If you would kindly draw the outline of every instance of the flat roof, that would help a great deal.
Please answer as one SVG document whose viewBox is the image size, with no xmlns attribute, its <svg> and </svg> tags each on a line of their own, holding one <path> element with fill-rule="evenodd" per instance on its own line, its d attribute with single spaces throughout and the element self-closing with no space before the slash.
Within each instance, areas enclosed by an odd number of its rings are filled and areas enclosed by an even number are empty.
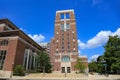
<svg viewBox="0 0 120 80">
<path fill-rule="evenodd" d="M 56 15 L 58 13 L 70 12 L 73 12 L 74 14 L 74 10 L 72 9 L 68 9 L 70 10 L 60 10 L 56 11 Z"/>
</svg>

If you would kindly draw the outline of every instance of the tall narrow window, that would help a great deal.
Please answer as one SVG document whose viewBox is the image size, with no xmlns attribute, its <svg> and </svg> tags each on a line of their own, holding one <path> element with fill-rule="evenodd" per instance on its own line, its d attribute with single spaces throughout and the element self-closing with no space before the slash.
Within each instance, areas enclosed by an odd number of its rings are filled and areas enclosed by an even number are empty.
<svg viewBox="0 0 120 80">
<path fill-rule="evenodd" d="M 64 19 L 64 14 L 62 14 L 64 13 L 60 14 L 60 19 Z"/>
<path fill-rule="evenodd" d="M 6 55 L 6 50 L 0 50 L 0 70 L 4 69 L 3 68 L 4 62 Z"/>
<path fill-rule="evenodd" d="M 66 13 L 66 19 L 69 19 L 70 18 L 70 14 L 68 13 Z"/>
<path fill-rule="evenodd" d="M 64 31 L 64 24 L 61 24 L 60 26 L 62 31 L 63 29 Z"/>
<path fill-rule="evenodd" d="M 70 29 L 70 24 L 68 22 L 66 25 L 66 29 Z"/>
<path fill-rule="evenodd" d="M 0 45 L 8 45 L 8 40 L 2 40 L 1 42 L 0 40 Z"/>
</svg>

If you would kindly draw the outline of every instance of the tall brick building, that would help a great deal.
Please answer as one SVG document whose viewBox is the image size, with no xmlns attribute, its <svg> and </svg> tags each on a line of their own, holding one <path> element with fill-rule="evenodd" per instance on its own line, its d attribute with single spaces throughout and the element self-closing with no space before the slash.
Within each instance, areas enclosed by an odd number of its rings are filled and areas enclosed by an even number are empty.
<svg viewBox="0 0 120 80">
<path fill-rule="evenodd" d="M 24 66 L 26 71 L 29 70 L 35 70 L 37 67 L 36 60 L 37 54 L 40 50 L 41 51 L 45 50 L 29 37 L 22 31 L 17 27 L 10 21 L 7 19 L 0 19 L 0 77 L 10 77 L 11 73 L 12 73 L 13 69 L 16 65 L 22 65 Z"/>
<path fill-rule="evenodd" d="M 76 62 L 76 58 L 78 57 L 78 46 L 77 37 L 76 26 L 76 22 L 74 12 L 74 10 L 59 10 L 61 11 L 56 11 L 55 26 L 54 37 L 51 41 L 50 54 L 51 60 L 53 67 L 53 71 L 57 71 L 63 73 L 70 73 L 75 71 L 74 66 Z M 87 63 L 87 59 L 86 57 L 86 61 Z"/>
</svg>

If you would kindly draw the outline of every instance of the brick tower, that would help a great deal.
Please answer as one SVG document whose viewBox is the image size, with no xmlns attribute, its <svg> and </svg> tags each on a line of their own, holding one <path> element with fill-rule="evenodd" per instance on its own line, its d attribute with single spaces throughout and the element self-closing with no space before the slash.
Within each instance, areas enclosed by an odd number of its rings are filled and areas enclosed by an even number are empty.
<svg viewBox="0 0 120 80">
<path fill-rule="evenodd" d="M 74 71 L 75 71 L 74 67 L 76 59 L 78 56 L 78 46 L 77 39 L 76 26 L 76 22 L 74 14 L 74 10 L 59 10 L 61 11 L 56 11 L 55 27 L 54 37 L 51 41 L 50 55 L 52 64 L 53 66 L 53 71 L 57 71 L 63 73 L 70 73 Z"/>
</svg>

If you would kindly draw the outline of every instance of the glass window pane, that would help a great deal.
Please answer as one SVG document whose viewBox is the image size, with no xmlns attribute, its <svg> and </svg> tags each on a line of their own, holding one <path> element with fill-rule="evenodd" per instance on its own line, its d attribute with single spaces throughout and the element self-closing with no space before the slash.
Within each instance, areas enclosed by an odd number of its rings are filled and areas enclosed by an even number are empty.
<svg viewBox="0 0 120 80">
<path fill-rule="evenodd" d="M 67 62 L 70 61 L 70 57 L 68 56 L 63 56 L 62 59 L 63 62 Z"/>
<path fill-rule="evenodd" d="M 64 19 L 64 14 L 62 14 L 64 13 L 60 14 L 60 19 Z"/>
<path fill-rule="evenodd" d="M 70 18 L 70 14 L 68 13 L 66 13 L 66 19 L 69 19 Z"/>
<path fill-rule="evenodd" d="M 61 30 L 64 30 L 64 24 L 61 24 L 60 28 L 61 26 Z"/>
<path fill-rule="evenodd" d="M 70 29 L 70 24 L 68 22 L 66 25 L 66 29 Z"/>
</svg>

